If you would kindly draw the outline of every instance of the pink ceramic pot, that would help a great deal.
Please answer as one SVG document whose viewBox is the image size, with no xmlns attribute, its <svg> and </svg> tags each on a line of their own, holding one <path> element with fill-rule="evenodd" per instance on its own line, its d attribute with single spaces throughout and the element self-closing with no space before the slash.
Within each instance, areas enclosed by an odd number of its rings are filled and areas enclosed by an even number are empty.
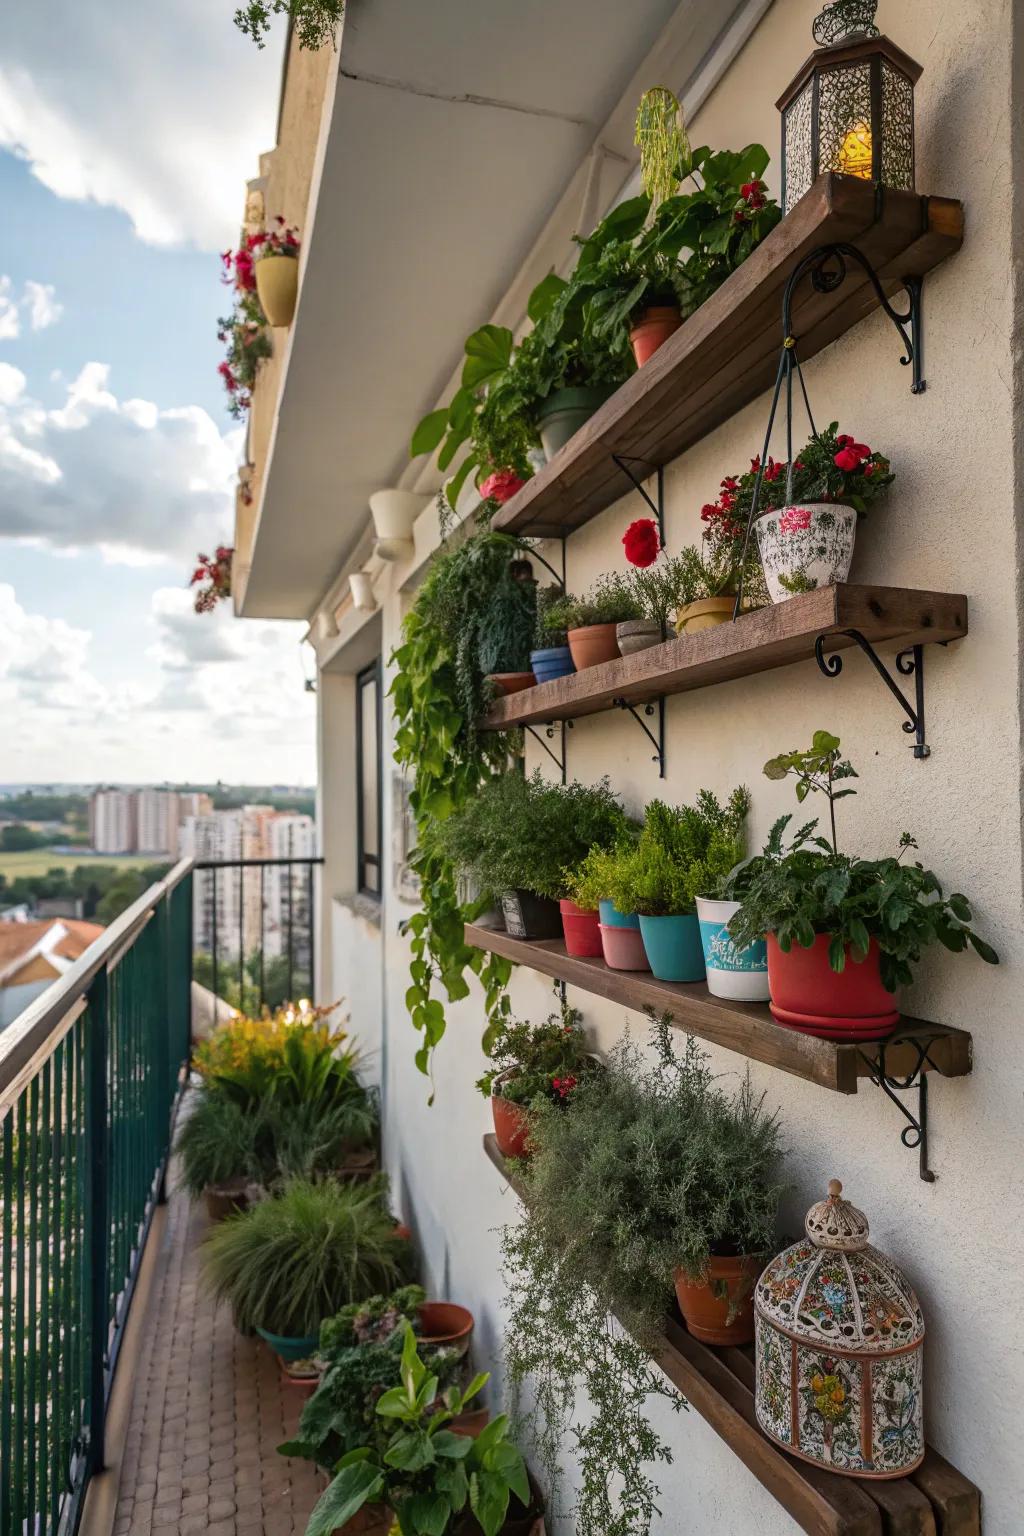
<svg viewBox="0 0 1024 1536">
<path fill-rule="evenodd" d="M 622 971 L 651 971 L 648 960 L 640 928 L 610 926 L 599 924 L 604 960 L 610 968 Z"/>
</svg>

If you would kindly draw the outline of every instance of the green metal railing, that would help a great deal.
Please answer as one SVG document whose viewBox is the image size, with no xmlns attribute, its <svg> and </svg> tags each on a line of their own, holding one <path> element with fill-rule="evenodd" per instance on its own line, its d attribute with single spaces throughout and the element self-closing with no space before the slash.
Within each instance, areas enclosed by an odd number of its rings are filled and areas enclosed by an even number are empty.
<svg viewBox="0 0 1024 1536">
<path fill-rule="evenodd" d="M 175 1111 L 190 1053 L 192 933 L 192 863 L 186 859 L 119 918 L 65 975 L 0 1035 L 0 1536 L 74 1536 L 90 1476 L 104 1465 L 104 1425 L 114 1368 L 154 1208 L 161 1199 Z"/>
</svg>

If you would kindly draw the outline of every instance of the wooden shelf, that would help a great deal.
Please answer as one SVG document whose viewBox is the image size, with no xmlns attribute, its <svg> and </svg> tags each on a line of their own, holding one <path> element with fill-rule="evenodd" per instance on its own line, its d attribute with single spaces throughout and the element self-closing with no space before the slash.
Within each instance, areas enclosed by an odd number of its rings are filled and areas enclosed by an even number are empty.
<svg viewBox="0 0 1024 1536">
<path fill-rule="evenodd" d="M 617 698 L 635 704 L 766 671 L 813 657 L 818 635 L 834 635 L 829 651 L 850 647 L 855 643 L 841 631 L 854 628 L 874 645 L 893 644 L 902 650 L 926 642 L 947 642 L 967 634 L 967 599 L 964 595 L 846 584 L 819 589 L 744 615 L 732 623 L 676 639 L 497 700 L 482 722 L 484 728 L 501 729 L 573 718 L 609 710 Z"/>
<path fill-rule="evenodd" d="M 602 960 L 568 957 L 562 940 L 523 940 L 481 925 L 466 925 L 466 944 L 491 952 L 585 991 L 640 1012 L 652 1006 L 657 1012 L 670 1011 L 675 1026 L 706 1041 L 842 1094 L 856 1094 L 860 1080 L 871 1077 L 879 1047 L 869 1042 L 844 1044 L 807 1035 L 776 1023 L 766 1005 L 734 1002 L 712 996 L 704 984 L 681 984 L 658 981 L 649 974 L 612 971 Z M 887 1074 L 900 1077 L 913 1073 L 920 1053 L 912 1041 L 929 1041 L 928 1058 L 920 1067 L 951 1077 L 967 1075 L 972 1069 L 972 1038 L 963 1030 L 908 1017 L 884 1043 Z"/>
<path fill-rule="evenodd" d="M 830 174 L 821 175 L 793 210 L 725 282 L 525 487 L 494 517 L 493 527 L 530 536 L 560 538 L 593 518 L 628 491 L 629 481 L 610 456 L 629 456 L 655 467 L 668 463 L 773 385 L 781 340 L 781 302 L 786 279 L 799 262 L 821 245 L 839 242 L 855 243 L 878 272 L 887 295 L 898 293 L 905 277 L 921 277 L 961 247 L 964 209 L 958 201 L 881 188 L 860 179 Z M 819 294 L 808 281 L 800 284 L 794 301 L 793 322 L 802 361 L 813 356 L 878 308 L 876 297 L 859 265 L 851 264 L 843 284 L 834 294 Z"/>
<path fill-rule="evenodd" d="M 764 1436 L 757 1423 L 754 1407 L 754 1364 L 752 1347 L 716 1349 L 694 1340 L 677 1316 L 666 1319 L 663 1339 L 653 1358 L 695 1411 L 699 1413 L 802 1528 L 813 1536 L 962 1536 L 981 1536 L 980 1490 L 929 1446 L 923 1465 L 910 1478 L 887 1482 L 841 1477 L 787 1455 Z M 493 1135 L 484 1136 L 484 1151 L 522 1200 L 526 1191 L 514 1165 L 502 1158 Z"/>
</svg>

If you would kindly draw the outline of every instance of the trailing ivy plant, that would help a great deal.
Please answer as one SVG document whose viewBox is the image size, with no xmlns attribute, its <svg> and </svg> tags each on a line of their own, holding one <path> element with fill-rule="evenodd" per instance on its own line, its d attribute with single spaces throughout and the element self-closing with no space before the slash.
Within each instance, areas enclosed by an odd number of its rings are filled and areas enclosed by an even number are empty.
<svg viewBox="0 0 1024 1536">
<path fill-rule="evenodd" d="M 262 49 L 273 15 L 285 15 L 294 28 L 301 47 L 315 51 L 328 43 L 335 44 L 338 25 L 344 12 L 344 0 L 249 0 L 235 11 L 235 24 Z"/>
<path fill-rule="evenodd" d="M 478 732 L 475 724 L 487 701 L 484 666 L 503 660 L 502 670 L 525 670 L 536 611 L 536 587 L 522 569 L 523 544 L 481 525 L 462 545 L 442 552 L 434 561 L 403 626 L 403 638 L 392 659 L 399 669 L 391 689 L 397 723 L 395 757 L 412 775 L 410 803 L 418 841 L 409 863 L 420 880 L 422 907 L 405 925 L 413 948 L 406 1002 L 412 1023 L 423 1039 L 415 1058 L 420 1071 L 429 1074 L 431 1054 L 445 1032 L 444 995 L 450 1003 L 468 996 L 467 970 L 483 984 L 489 1031 L 510 1017 L 506 988 L 512 970 L 508 961 L 465 945 L 464 922 L 479 910 L 460 904 L 457 872 L 435 828 L 472 801 L 486 782 L 509 765 L 507 739 L 497 733 Z"/>
</svg>

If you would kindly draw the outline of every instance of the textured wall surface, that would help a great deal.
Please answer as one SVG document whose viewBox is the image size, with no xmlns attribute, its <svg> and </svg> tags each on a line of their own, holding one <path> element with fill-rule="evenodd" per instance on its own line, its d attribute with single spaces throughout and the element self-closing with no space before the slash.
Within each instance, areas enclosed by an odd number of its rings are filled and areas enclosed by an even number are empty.
<svg viewBox="0 0 1024 1536">
<path fill-rule="evenodd" d="M 656 794 L 681 802 L 705 784 L 722 795 L 741 780 L 755 793 L 751 843 L 757 846 L 776 815 L 795 807 L 790 786 L 768 784 L 760 768 L 771 754 L 806 743 L 817 726 L 835 730 L 859 771 L 858 795 L 841 806 L 841 842 L 869 857 L 893 850 L 903 830 L 915 833 L 924 862 L 973 901 L 978 926 L 1003 956 L 998 971 L 971 957 L 929 956 L 905 1005 L 908 1011 L 970 1029 L 975 1039 L 975 1072 L 954 1082 L 933 1078 L 931 1113 L 933 1186 L 918 1180 L 916 1156 L 900 1147 L 898 1111 L 870 1084 L 848 1099 L 755 1064 L 752 1080 L 781 1111 L 793 1185 L 783 1224 L 792 1231 L 833 1174 L 870 1217 L 874 1241 L 906 1269 L 925 1306 L 928 1439 L 984 1489 L 987 1536 L 1017 1536 L 1024 1526 L 1024 1476 L 1017 1448 L 1022 1415 L 1010 1365 L 1024 1344 L 1016 1287 L 1022 1259 L 1019 1216 L 1022 911 L 1016 416 L 1015 197 L 1012 160 L 1014 26 L 1009 0 L 976 0 L 941 8 L 926 0 L 885 0 L 885 31 L 924 65 L 917 93 L 918 189 L 964 199 L 968 211 L 965 247 L 925 282 L 927 394 L 912 398 L 895 333 L 882 315 L 872 316 L 805 369 L 818 421 L 832 421 L 891 456 L 899 478 L 886 504 L 861 526 L 852 579 L 968 593 L 971 634 L 956 646 L 926 652 L 929 761 L 913 760 L 897 709 L 863 657 L 849 654 L 841 679 L 829 681 L 810 662 L 667 701 L 668 781 L 659 783 L 646 740 L 627 717 L 580 720 L 570 738 L 570 772 L 584 782 L 608 773 L 634 812 Z M 406 951 L 397 924 L 408 911 L 389 894 L 385 905 L 387 1161 L 406 1212 L 424 1242 L 432 1284 L 476 1311 L 480 1360 L 500 1353 L 501 1295 L 496 1227 L 515 1217 L 516 1201 L 479 1150 L 490 1114 L 472 1086 L 482 1067 L 480 996 L 449 1010 L 449 1030 L 437 1057 L 434 1108 L 412 1061 L 415 1040 L 404 1011 Z M 797 1526 L 695 1413 L 662 1424 L 675 1449 L 675 1466 L 660 1474 L 664 1510 L 657 1531 L 788 1536 Z M 801 0 L 778 0 L 691 127 L 693 142 L 735 148 L 760 138 L 773 152 L 770 176 L 777 191 L 778 119 L 773 103 L 809 50 L 810 7 Z M 760 448 L 768 404 L 762 398 L 678 460 L 665 472 L 669 548 L 699 537 L 699 506 Z M 644 507 L 632 493 L 570 539 L 569 587 L 622 567 L 621 532 Z M 627 1023 L 622 1009 L 573 993 L 598 1044 L 610 1045 Z M 548 982 L 523 972 L 512 983 L 518 1015 L 540 1019 L 554 1004 Z M 345 954 L 340 925 L 335 934 L 335 987 L 368 958 L 365 934 Z M 402 600 L 384 593 L 384 656 L 397 635 Z M 714 1050 L 715 1070 L 735 1074 L 743 1060 Z M 551 766 L 533 747 L 529 765 Z"/>
</svg>

